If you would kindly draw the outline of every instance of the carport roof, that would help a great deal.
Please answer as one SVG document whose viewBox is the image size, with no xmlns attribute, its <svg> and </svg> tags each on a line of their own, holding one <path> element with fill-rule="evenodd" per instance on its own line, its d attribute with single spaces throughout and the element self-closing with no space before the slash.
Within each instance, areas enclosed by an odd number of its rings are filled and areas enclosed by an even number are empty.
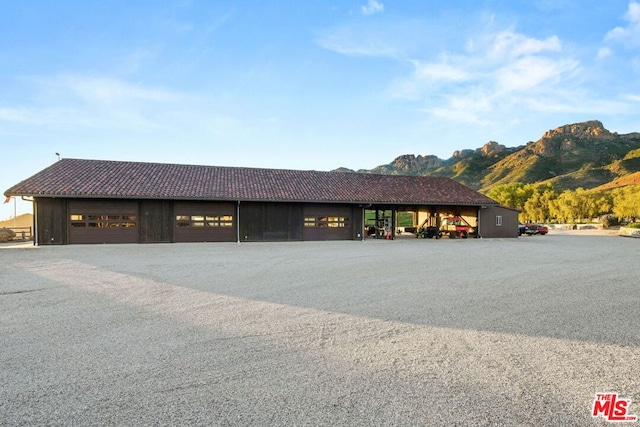
<svg viewBox="0 0 640 427">
<path fill-rule="evenodd" d="M 421 205 L 473 205 L 477 206 L 498 205 L 495 201 L 449 178 L 437 177 L 386 175 L 355 173 L 189 165 L 77 159 L 62 159 L 7 190 L 5 196 L 84 198 L 142 199 L 253 201 L 298 202 Z"/>
</svg>

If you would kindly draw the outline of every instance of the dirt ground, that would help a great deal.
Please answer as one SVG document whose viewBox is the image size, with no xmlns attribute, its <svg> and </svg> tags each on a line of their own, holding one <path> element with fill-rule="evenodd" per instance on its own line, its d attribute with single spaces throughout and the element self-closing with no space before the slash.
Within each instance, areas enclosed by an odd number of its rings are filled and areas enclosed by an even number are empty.
<svg viewBox="0 0 640 427">
<path fill-rule="evenodd" d="M 220 243 L 35 247 L 27 244 L 0 245 L 0 425 L 326 425 L 371 426 L 404 425 L 606 425 L 604 420 L 591 417 L 596 392 L 614 392 L 631 401 L 630 414 L 640 414 L 640 297 L 638 267 L 640 240 L 590 231 L 568 232 L 554 231 L 547 235 L 508 239 L 426 240 L 422 239 L 370 240 L 363 242 Z"/>
</svg>

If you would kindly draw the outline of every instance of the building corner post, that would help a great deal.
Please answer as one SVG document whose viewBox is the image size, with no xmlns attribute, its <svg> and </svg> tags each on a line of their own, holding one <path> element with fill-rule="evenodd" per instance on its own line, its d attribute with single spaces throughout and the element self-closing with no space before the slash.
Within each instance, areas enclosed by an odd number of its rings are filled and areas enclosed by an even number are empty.
<svg viewBox="0 0 640 427">
<path fill-rule="evenodd" d="M 240 200 L 237 201 L 236 220 L 236 224 L 237 242 L 239 246 L 241 242 L 240 239 L 240 204 L 241 204 Z"/>
</svg>

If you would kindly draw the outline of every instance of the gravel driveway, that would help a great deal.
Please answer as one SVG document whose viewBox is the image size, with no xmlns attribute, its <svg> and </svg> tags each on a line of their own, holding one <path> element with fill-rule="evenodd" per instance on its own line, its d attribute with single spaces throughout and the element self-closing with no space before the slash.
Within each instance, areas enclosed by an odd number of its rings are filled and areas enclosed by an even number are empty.
<svg viewBox="0 0 640 427">
<path fill-rule="evenodd" d="M 5 246 L 0 249 L 0 425 L 326 425 L 373 426 L 392 425 L 606 425 L 605 420 L 590 417 L 596 392 L 615 392 L 632 401 L 629 413 L 640 415 L 640 240 L 610 235 L 553 234 L 513 239 L 429 240 L 406 238 L 395 241 L 109 245 L 41 247 Z"/>
</svg>

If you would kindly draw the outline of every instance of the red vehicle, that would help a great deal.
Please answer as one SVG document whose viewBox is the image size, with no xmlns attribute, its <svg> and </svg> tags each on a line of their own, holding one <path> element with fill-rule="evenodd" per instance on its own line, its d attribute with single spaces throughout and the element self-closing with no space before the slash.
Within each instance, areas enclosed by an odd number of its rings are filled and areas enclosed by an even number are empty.
<svg viewBox="0 0 640 427">
<path fill-rule="evenodd" d="M 469 233 L 472 232 L 472 228 L 462 217 L 458 216 L 450 216 L 442 219 L 441 232 L 444 234 L 448 234 L 450 238 L 467 238 Z"/>
<path fill-rule="evenodd" d="M 524 227 L 524 231 L 523 233 L 530 236 L 533 235 L 539 234 L 540 235 L 544 235 L 548 233 L 548 227 L 543 225 L 535 224 L 525 224 Z"/>
</svg>

